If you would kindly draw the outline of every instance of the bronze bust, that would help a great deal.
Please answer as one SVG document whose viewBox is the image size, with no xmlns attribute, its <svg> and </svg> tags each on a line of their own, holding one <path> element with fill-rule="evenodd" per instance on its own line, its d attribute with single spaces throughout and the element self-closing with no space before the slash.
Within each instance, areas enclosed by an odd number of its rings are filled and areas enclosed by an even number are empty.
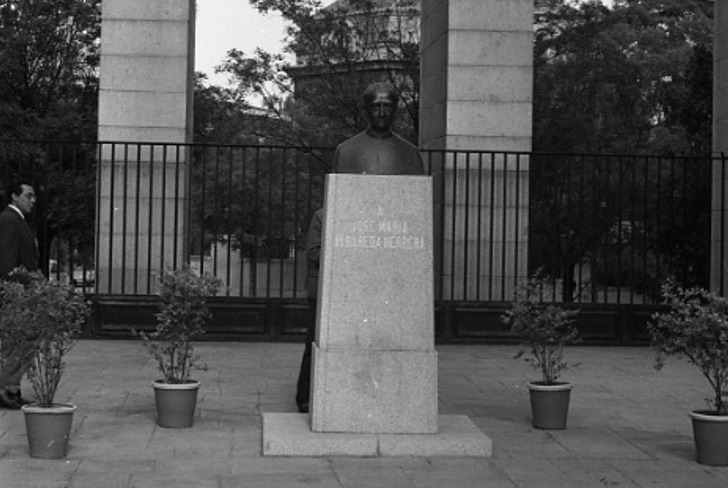
<svg viewBox="0 0 728 488">
<path fill-rule="evenodd" d="M 363 96 L 364 105 L 369 122 L 368 129 L 341 143 L 336 150 L 333 162 L 333 173 L 343 173 L 381 175 L 424 175 L 422 160 L 418 148 L 391 130 L 398 104 L 398 97 L 392 85 L 385 83 L 374 83 L 368 87 Z"/>
</svg>

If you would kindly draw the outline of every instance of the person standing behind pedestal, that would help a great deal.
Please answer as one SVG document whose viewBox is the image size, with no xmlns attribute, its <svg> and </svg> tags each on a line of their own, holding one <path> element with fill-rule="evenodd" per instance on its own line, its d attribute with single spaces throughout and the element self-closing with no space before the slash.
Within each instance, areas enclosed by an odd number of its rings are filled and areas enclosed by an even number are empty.
<svg viewBox="0 0 728 488">
<path fill-rule="evenodd" d="M 363 103 L 369 124 L 366 130 L 346 140 L 337 147 L 332 165 L 334 173 L 342 173 L 376 175 L 424 175 L 424 170 L 418 148 L 391 130 L 397 110 L 399 100 L 393 86 L 387 83 L 374 83 L 368 87 L 363 96 Z M 323 208 L 314 213 L 307 237 L 307 293 L 311 314 L 309 321 L 304 352 L 298 378 L 296 400 L 299 411 L 305 413 L 309 411 L 310 395 L 311 356 L 312 345 L 315 339 L 316 317 L 316 304 L 318 288 L 318 272 L 320 256 Z"/>
<path fill-rule="evenodd" d="M 323 208 L 319 208 L 313 215 L 307 234 L 307 268 L 306 287 L 309 312 L 304 352 L 301 363 L 297 385 L 296 401 L 299 411 L 303 413 L 308 412 L 310 398 L 311 365 L 312 345 L 315 339 L 317 300 L 323 217 Z"/>
<path fill-rule="evenodd" d="M 39 255 L 35 239 L 26 218 L 32 213 L 36 202 L 36 195 L 33 188 L 27 180 L 14 180 L 7 188 L 9 203 L 7 207 L 0 215 L 0 279 L 6 279 L 14 269 L 21 266 L 30 271 L 37 271 Z M 21 379 L 27 367 L 24 360 L 27 355 L 26 351 L 22 346 L 3 341 L 0 345 L 0 408 L 11 409 L 18 409 L 28 401 L 21 397 L 20 388 Z"/>
</svg>

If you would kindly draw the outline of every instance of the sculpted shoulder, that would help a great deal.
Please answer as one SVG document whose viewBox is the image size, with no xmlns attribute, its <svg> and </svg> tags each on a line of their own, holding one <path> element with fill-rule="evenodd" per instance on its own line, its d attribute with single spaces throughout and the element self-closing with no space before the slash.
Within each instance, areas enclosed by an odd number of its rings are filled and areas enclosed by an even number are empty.
<svg viewBox="0 0 728 488">
<path fill-rule="evenodd" d="M 359 151 L 363 148 L 367 146 L 367 144 L 370 140 L 366 130 L 365 130 L 347 139 L 339 144 L 336 149 L 337 152 L 345 154 L 352 151 Z"/>
<path fill-rule="evenodd" d="M 409 141 L 402 137 L 396 133 L 392 133 L 392 136 L 397 142 L 398 147 L 412 155 L 416 154 L 417 158 L 419 158 L 419 151 L 417 147 Z"/>
<path fill-rule="evenodd" d="M 391 132 L 385 137 L 374 137 L 368 131 L 364 131 L 339 144 L 337 148 L 334 159 L 334 172 L 341 173 L 391 175 L 419 175 L 424 174 L 422 161 L 417 147 L 397 134 Z"/>
</svg>

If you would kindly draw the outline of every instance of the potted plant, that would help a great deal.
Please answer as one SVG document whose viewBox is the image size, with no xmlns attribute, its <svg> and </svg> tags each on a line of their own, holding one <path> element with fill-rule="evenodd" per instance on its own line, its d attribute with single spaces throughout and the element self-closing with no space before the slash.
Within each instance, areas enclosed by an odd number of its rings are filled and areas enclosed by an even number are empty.
<svg viewBox="0 0 728 488">
<path fill-rule="evenodd" d="M 655 367 L 659 370 L 663 367 L 668 356 L 684 358 L 697 367 L 712 387 L 712 396 L 706 399 L 709 408 L 690 412 L 698 463 L 710 465 L 728 465 L 728 388 L 728 299 L 704 289 L 696 287 L 685 289 L 670 282 L 662 286 L 662 293 L 668 307 L 668 311 L 655 313 L 647 326 L 652 338 L 651 344 L 656 353 Z"/>
<path fill-rule="evenodd" d="M 55 397 L 65 369 L 65 356 L 79 338 L 82 326 L 89 314 L 90 310 L 83 295 L 77 292 L 68 284 L 57 281 L 47 281 L 41 273 L 19 269 L 10 274 L 7 280 L 0 282 L 0 327 L 3 341 L 10 341 L 25 353 L 28 368 L 26 373 L 36 401 L 22 406 L 31 457 L 50 459 L 62 458 L 66 456 L 75 405 L 55 402 Z"/>
<path fill-rule="evenodd" d="M 212 317 L 207 306 L 207 298 L 216 294 L 221 284 L 220 280 L 208 274 L 199 275 L 190 266 L 186 265 L 177 270 L 165 269 L 158 280 L 158 294 L 160 302 L 160 311 L 155 316 L 157 320 L 156 330 L 148 333 L 143 331 L 136 332 L 156 362 L 163 377 L 153 381 L 157 411 L 157 422 L 160 427 L 175 428 L 192 427 L 200 381 L 191 378 L 192 371 L 207 369 L 199 355 L 194 352 L 192 341 L 204 332 L 205 323 Z"/>
<path fill-rule="evenodd" d="M 572 386 L 569 382 L 559 381 L 561 373 L 577 363 L 567 363 L 564 358 L 565 347 L 579 341 L 579 333 L 573 319 L 579 310 L 567 310 L 554 303 L 544 301 L 544 297 L 552 296 L 552 289 L 545 275 L 539 272 L 518 288 L 515 299 L 511 307 L 502 317 L 505 324 L 510 326 L 510 331 L 521 339 L 521 345 L 514 358 L 525 357 L 526 362 L 541 372 L 541 380 L 528 382 L 534 427 L 542 429 L 565 429 Z"/>
</svg>

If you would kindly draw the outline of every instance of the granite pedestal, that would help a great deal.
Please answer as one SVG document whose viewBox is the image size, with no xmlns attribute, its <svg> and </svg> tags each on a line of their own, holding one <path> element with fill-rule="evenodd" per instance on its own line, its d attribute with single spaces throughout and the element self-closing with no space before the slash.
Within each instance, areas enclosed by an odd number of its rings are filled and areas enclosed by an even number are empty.
<svg viewBox="0 0 728 488">
<path fill-rule="evenodd" d="M 434 328 L 432 182 L 427 176 L 384 176 L 335 174 L 327 176 L 317 317 L 317 333 L 313 351 L 311 414 L 264 414 L 264 454 L 294 456 L 350 455 L 363 456 L 490 456 L 492 444 L 467 417 L 440 417 L 437 411 L 437 353 L 434 348 Z"/>
</svg>

